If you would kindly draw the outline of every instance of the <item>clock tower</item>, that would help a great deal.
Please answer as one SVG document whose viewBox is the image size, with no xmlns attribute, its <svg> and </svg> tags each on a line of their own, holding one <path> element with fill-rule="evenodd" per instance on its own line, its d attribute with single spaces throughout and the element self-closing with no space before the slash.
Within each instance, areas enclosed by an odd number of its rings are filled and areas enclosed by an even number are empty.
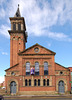
<svg viewBox="0 0 72 100">
<path fill-rule="evenodd" d="M 17 64 L 18 62 L 18 53 L 25 50 L 26 46 L 27 38 L 26 27 L 24 17 L 21 17 L 19 7 L 19 6 L 18 4 L 18 8 L 16 12 L 14 17 L 11 17 L 9 18 L 11 23 L 11 30 L 8 30 L 8 31 L 10 35 L 10 67 L 11 67 Z"/>
</svg>

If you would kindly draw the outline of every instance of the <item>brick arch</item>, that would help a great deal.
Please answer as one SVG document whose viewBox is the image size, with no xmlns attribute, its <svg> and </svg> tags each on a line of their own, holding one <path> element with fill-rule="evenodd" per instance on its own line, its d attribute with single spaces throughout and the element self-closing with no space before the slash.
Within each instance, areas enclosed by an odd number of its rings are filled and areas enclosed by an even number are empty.
<svg viewBox="0 0 72 100">
<path fill-rule="evenodd" d="M 7 90 L 10 94 L 10 83 L 13 81 L 17 82 L 16 83 L 17 93 L 18 91 L 18 81 L 15 79 L 10 79 L 7 84 Z"/>
<path fill-rule="evenodd" d="M 68 87 L 67 88 L 67 83 L 66 79 L 62 78 L 59 78 L 56 83 L 56 90 L 58 93 L 58 87 L 59 81 L 63 81 L 64 83 L 65 88 L 65 92 L 66 92 Z"/>
</svg>

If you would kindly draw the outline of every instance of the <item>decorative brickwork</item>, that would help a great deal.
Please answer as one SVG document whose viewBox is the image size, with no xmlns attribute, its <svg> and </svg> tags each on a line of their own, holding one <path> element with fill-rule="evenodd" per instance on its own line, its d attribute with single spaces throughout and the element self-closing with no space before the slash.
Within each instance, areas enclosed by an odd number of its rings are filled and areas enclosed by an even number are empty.
<svg viewBox="0 0 72 100">
<path fill-rule="evenodd" d="M 5 81 L 5 85 L 6 87 L 7 93 L 14 93 L 15 95 L 15 91 L 19 94 L 25 94 L 23 95 L 30 94 L 34 94 L 39 95 L 46 94 L 46 95 L 50 93 L 50 94 L 59 93 L 64 93 L 69 91 L 70 93 L 71 89 L 71 86 L 69 80 L 70 82 L 70 73 L 72 70 L 61 65 L 57 63 L 55 63 L 55 55 L 56 53 L 38 44 L 36 44 L 26 49 L 25 45 L 27 41 L 27 37 L 26 30 L 25 22 L 23 17 L 12 17 L 11 19 L 10 17 L 11 25 L 11 30 L 8 31 L 10 35 L 10 68 L 6 69 Z M 35 72 L 36 71 L 37 75 L 32 75 L 31 76 L 30 71 L 32 67 L 33 68 Z M 30 65 L 31 66 L 27 65 L 27 68 L 31 68 L 29 70 L 27 69 L 26 68 L 26 64 L 28 61 Z M 62 86 L 62 84 L 64 89 L 65 90 L 61 90 Z M 38 63 L 35 68 L 35 63 L 37 62 Z M 44 66 L 46 66 L 46 69 L 44 69 Z M 60 80 L 61 82 L 59 85 Z M 64 82 L 64 84 L 61 83 Z M 13 82 L 12 84 L 10 83 Z M 59 86 L 60 84 L 61 86 Z M 45 63 L 46 62 L 48 63 Z M 26 74 L 27 73 L 29 74 Z M 17 90 L 14 90 L 15 89 Z"/>
</svg>

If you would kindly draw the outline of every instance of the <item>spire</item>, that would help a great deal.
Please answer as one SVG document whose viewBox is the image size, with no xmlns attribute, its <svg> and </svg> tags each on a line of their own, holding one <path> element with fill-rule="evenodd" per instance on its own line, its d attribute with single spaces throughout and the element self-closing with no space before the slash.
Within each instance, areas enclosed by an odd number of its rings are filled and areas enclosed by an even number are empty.
<svg viewBox="0 0 72 100">
<path fill-rule="evenodd" d="M 19 8 L 19 4 L 18 3 L 18 8 L 16 12 L 14 17 L 21 17 Z"/>
</svg>

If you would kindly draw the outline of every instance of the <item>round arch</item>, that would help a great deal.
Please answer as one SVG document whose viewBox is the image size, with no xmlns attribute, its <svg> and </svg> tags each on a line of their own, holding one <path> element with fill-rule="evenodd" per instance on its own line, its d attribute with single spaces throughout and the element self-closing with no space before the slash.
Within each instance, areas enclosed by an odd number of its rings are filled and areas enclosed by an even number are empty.
<svg viewBox="0 0 72 100">
<path fill-rule="evenodd" d="M 15 81 L 16 83 L 16 90 L 17 88 L 16 92 L 17 90 L 16 94 L 18 91 L 18 81 L 16 79 L 12 79 L 8 81 L 7 86 L 7 90 L 10 94 L 10 86 L 11 82 Z"/>
<path fill-rule="evenodd" d="M 56 83 L 56 90 L 58 93 L 58 85 L 60 81 L 63 81 L 64 83 L 65 88 L 65 92 L 66 92 L 68 87 L 67 86 L 67 81 L 63 78 L 59 78 Z"/>
</svg>

